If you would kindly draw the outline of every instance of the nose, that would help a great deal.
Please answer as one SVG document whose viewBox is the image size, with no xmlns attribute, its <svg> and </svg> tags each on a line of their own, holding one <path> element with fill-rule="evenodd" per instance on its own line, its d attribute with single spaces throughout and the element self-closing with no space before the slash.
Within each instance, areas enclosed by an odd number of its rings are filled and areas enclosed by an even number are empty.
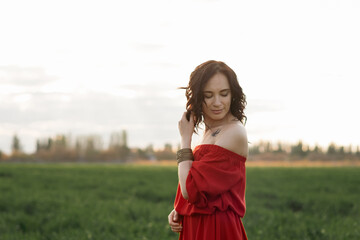
<svg viewBox="0 0 360 240">
<path fill-rule="evenodd" d="M 220 97 L 219 96 L 215 96 L 213 104 L 215 106 L 220 106 L 221 104 Z"/>
</svg>

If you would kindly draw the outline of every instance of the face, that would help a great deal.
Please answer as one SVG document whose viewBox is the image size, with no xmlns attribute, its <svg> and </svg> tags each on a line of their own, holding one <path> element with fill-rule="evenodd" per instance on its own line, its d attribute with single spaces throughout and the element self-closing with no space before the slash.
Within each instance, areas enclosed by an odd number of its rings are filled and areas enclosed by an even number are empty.
<svg viewBox="0 0 360 240">
<path fill-rule="evenodd" d="M 229 113 L 231 102 L 231 91 L 229 83 L 225 75 L 221 73 L 216 73 L 206 84 L 203 91 L 204 99 L 202 106 L 202 110 L 206 121 L 218 121 L 223 119 Z"/>
</svg>

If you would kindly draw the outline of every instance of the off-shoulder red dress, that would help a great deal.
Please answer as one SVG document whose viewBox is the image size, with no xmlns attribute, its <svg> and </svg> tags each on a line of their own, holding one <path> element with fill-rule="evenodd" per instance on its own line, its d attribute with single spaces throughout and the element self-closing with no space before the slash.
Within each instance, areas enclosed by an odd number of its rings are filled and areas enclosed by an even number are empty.
<svg viewBox="0 0 360 240">
<path fill-rule="evenodd" d="M 188 240 L 242 240 L 247 239 L 244 227 L 241 220 L 245 213 L 245 164 L 246 158 L 227 149 L 217 145 L 207 144 L 197 146 L 194 150 L 194 161 L 188 175 L 186 182 L 186 188 L 189 196 L 188 200 L 184 199 L 181 193 L 180 185 L 178 184 L 177 192 L 174 204 L 174 208 L 179 214 L 183 216 L 182 221 L 183 229 L 180 234 L 179 239 Z"/>
</svg>

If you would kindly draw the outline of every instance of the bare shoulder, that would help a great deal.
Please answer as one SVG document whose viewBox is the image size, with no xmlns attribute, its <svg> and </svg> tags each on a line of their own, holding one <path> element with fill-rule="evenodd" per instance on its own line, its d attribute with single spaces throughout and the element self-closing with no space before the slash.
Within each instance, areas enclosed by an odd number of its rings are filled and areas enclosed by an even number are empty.
<svg viewBox="0 0 360 240">
<path fill-rule="evenodd" d="M 238 123 L 229 125 L 223 135 L 221 140 L 219 141 L 219 145 L 220 145 L 236 153 L 245 157 L 249 156 L 248 155 L 248 142 L 246 130 L 244 126 L 239 122 Z"/>
<path fill-rule="evenodd" d="M 228 132 L 229 135 L 230 133 L 233 138 L 234 136 L 234 140 L 243 140 L 245 137 L 247 141 L 247 135 L 245 127 L 239 122 L 239 123 L 229 125 Z"/>
</svg>

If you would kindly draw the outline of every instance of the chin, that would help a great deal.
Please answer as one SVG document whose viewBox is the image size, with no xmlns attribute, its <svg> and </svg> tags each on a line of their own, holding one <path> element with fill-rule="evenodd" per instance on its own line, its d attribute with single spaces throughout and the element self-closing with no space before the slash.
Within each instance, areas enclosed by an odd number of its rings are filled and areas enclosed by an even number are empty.
<svg viewBox="0 0 360 240">
<path fill-rule="evenodd" d="M 226 114 L 222 114 L 220 115 L 213 115 L 209 116 L 210 118 L 211 119 L 217 121 L 221 120 L 225 118 Z"/>
<path fill-rule="evenodd" d="M 215 114 L 209 110 L 210 111 L 206 111 L 205 109 L 204 113 L 204 117 L 210 121 L 220 121 L 224 119 L 228 116 L 229 112 L 230 111 L 225 111 L 220 114 Z"/>
</svg>

